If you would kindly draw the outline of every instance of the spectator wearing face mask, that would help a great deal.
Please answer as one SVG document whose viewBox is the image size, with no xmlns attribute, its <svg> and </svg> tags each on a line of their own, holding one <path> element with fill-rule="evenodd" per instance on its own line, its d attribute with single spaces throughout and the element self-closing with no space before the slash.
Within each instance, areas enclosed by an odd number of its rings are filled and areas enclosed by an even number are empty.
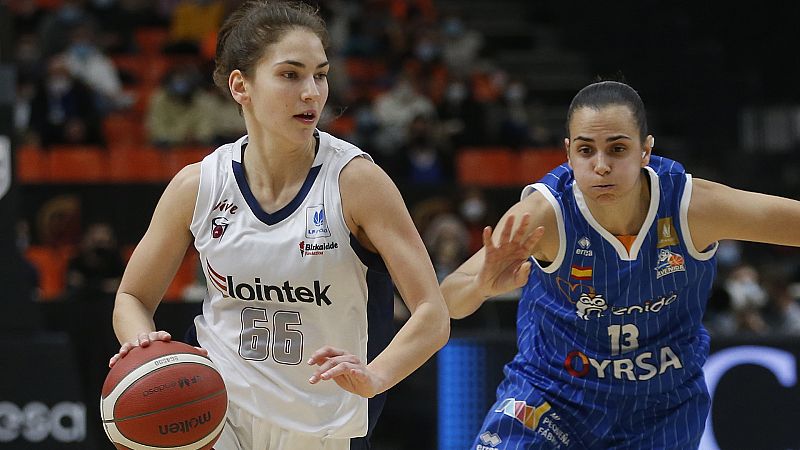
<svg viewBox="0 0 800 450">
<path fill-rule="evenodd" d="M 763 317 L 763 312 L 768 300 L 767 292 L 761 285 L 758 271 L 751 265 L 745 263 L 733 269 L 724 284 L 726 290 L 729 295 L 732 308 L 735 316 L 737 331 L 757 333 L 763 333 L 767 331 L 767 325 Z"/>
<path fill-rule="evenodd" d="M 60 144 L 91 145 L 104 145 L 101 130 L 100 116 L 95 104 L 92 90 L 82 81 L 73 77 L 62 54 L 49 59 L 47 72 L 42 84 L 36 90 L 36 94 L 31 102 L 30 123 L 31 132 L 43 147 Z"/>
<path fill-rule="evenodd" d="M 92 26 L 85 24 L 75 27 L 70 36 L 70 44 L 65 51 L 65 60 L 70 73 L 76 78 L 84 82 L 94 90 L 96 102 L 101 113 L 105 113 L 115 110 L 128 108 L 133 104 L 134 98 L 123 91 L 118 71 L 112 60 L 102 52 L 95 41 L 95 35 Z"/>
<path fill-rule="evenodd" d="M 483 35 L 476 31 L 466 27 L 461 17 L 456 15 L 452 15 L 445 18 L 442 22 L 441 29 L 441 33 L 443 37 L 442 50 L 442 56 L 443 60 L 450 70 L 456 73 L 465 72 L 476 63 L 485 44 Z"/>
<path fill-rule="evenodd" d="M 213 122 L 215 101 L 208 92 L 201 88 L 201 79 L 196 68 L 191 65 L 178 67 L 169 73 L 160 87 L 153 93 L 146 115 L 146 125 L 151 143 L 159 147 L 168 147 L 190 145 L 211 145 L 214 137 L 215 127 Z"/>
<path fill-rule="evenodd" d="M 494 214 L 491 213 L 487 205 L 487 200 L 483 191 L 477 187 L 473 187 L 467 190 L 459 206 L 459 212 L 468 230 L 469 242 L 469 252 L 475 252 L 483 247 L 482 233 L 484 228 L 495 220 Z"/>
<path fill-rule="evenodd" d="M 42 52 L 45 57 L 49 57 L 62 52 L 70 42 L 70 34 L 72 29 L 84 24 L 91 24 L 95 23 L 95 18 L 86 9 L 85 4 L 85 0 L 63 0 L 60 6 L 44 16 L 37 30 L 41 42 Z"/>
</svg>

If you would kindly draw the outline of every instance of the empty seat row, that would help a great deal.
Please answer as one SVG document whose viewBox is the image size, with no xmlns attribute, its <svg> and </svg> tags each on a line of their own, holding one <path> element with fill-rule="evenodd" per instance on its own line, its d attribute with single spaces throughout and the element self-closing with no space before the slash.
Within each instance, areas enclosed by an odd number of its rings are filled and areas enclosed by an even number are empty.
<svg viewBox="0 0 800 450">
<path fill-rule="evenodd" d="M 19 182 L 25 184 L 54 183 L 155 183 L 166 182 L 184 166 L 199 161 L 214 149 L 206 147 L 190 147 L 162 150 L 146 147 L 113 147 L 108 149 L 94 146 L 54 146 L 45 150 L 32 146 L 18 148 L 16 155 L 16 175 Z"/>
<path fill-rule="evenodd" d="M 472 147 L 459 150 L 456 157 L 456 171 L 459 184 L 487 187 L 516 187 L 536 182 L 551 170 L 566 161 L 566 151 L 561 148 L 528 148 L 517 150 L 504 147 Z"/>
</svg>

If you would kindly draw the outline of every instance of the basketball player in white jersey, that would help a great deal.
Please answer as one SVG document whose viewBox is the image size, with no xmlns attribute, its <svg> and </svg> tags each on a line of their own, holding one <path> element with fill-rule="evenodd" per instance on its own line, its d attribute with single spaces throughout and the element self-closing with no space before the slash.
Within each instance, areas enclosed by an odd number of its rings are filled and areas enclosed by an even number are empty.
<svg viewBox="0 0 800 450">
<path fill-rule="evenodd" d="M 224 378 L 230 401 L 227 423 L 215 450 L 332 449 L 365 449 L 383 402 L 382 394 L 424 363 L 448 340 L 449 317 L 428 255 L 395 185 L 370 157 L 355 146 L 315 129 L 328 95 L 327 32 L 317 12 L 302 3 L 260 0 L 244 4 L 228 18 L 219 32 L 214 79 L 240 105 L 249 134 L 218 149 L 200 163 L 189 165 L 174 177 L 156 207 L 150 227 L 132 255 L 116 298 L 113 326 L 123 347 L 110 361 L 111 366 L 133 347 L 172 338 L 154 325 L 153 314 L 191 242 L 197 247 L 209 288 L 202 314 L 195 319 L 197 343 L 206 350 Z M 391 331 L 393 280 L 412 315 L 396 335 Z"/>
</svg>

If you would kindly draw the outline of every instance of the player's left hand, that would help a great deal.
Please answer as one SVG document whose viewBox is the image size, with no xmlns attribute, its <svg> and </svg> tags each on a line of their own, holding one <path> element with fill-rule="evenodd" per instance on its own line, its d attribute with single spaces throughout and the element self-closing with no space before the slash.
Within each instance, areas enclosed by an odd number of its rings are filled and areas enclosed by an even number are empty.
<svg viewBox="0 0 800 450">
<path fill-rule="evenodd" d="M 343 350 L 327 346 L 316 351 L 309 360 L 307 364 L 319 366 L 308 380 L 310 384 L 315 384 L 322 380 L 334 380 L 341 388 L 366 398 L 370 398 L 381 392 L 381 382 L 378 376 L 374 373 L 356 356 Z"/>
</svg>

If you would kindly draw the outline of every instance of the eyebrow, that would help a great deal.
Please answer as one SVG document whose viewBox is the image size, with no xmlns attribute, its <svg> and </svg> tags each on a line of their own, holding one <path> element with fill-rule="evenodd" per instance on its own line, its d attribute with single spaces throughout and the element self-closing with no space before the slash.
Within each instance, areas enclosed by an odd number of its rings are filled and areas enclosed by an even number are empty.
<svg viewBox="0 0 800 450">
<path fill-rule="evenodd" d="M 276 63 L 275 66 L 286 64 L 294 66 L 301 68 L 305 68 L 307 66 L 306 65 L 298 61 L 292 60 L 284 60 L 286 61 L 281 61 Z M 318 69 L 329 65 L 329 61 L 325 61 L 321 63 L 315 67 Z"/>
<path fill-rule="evenodd" d="M 618 135 L 609 136 L 606 140 L 606 142 L 611 142 L 622 139 L 631 139 L 629 136 L 622 134 Z M 594 139 L 587 137 L 582 136 L 578 136 L 574 138 L 575 141 L 580 140 L 588 142 L 594 142 Z"/>
</svg>

